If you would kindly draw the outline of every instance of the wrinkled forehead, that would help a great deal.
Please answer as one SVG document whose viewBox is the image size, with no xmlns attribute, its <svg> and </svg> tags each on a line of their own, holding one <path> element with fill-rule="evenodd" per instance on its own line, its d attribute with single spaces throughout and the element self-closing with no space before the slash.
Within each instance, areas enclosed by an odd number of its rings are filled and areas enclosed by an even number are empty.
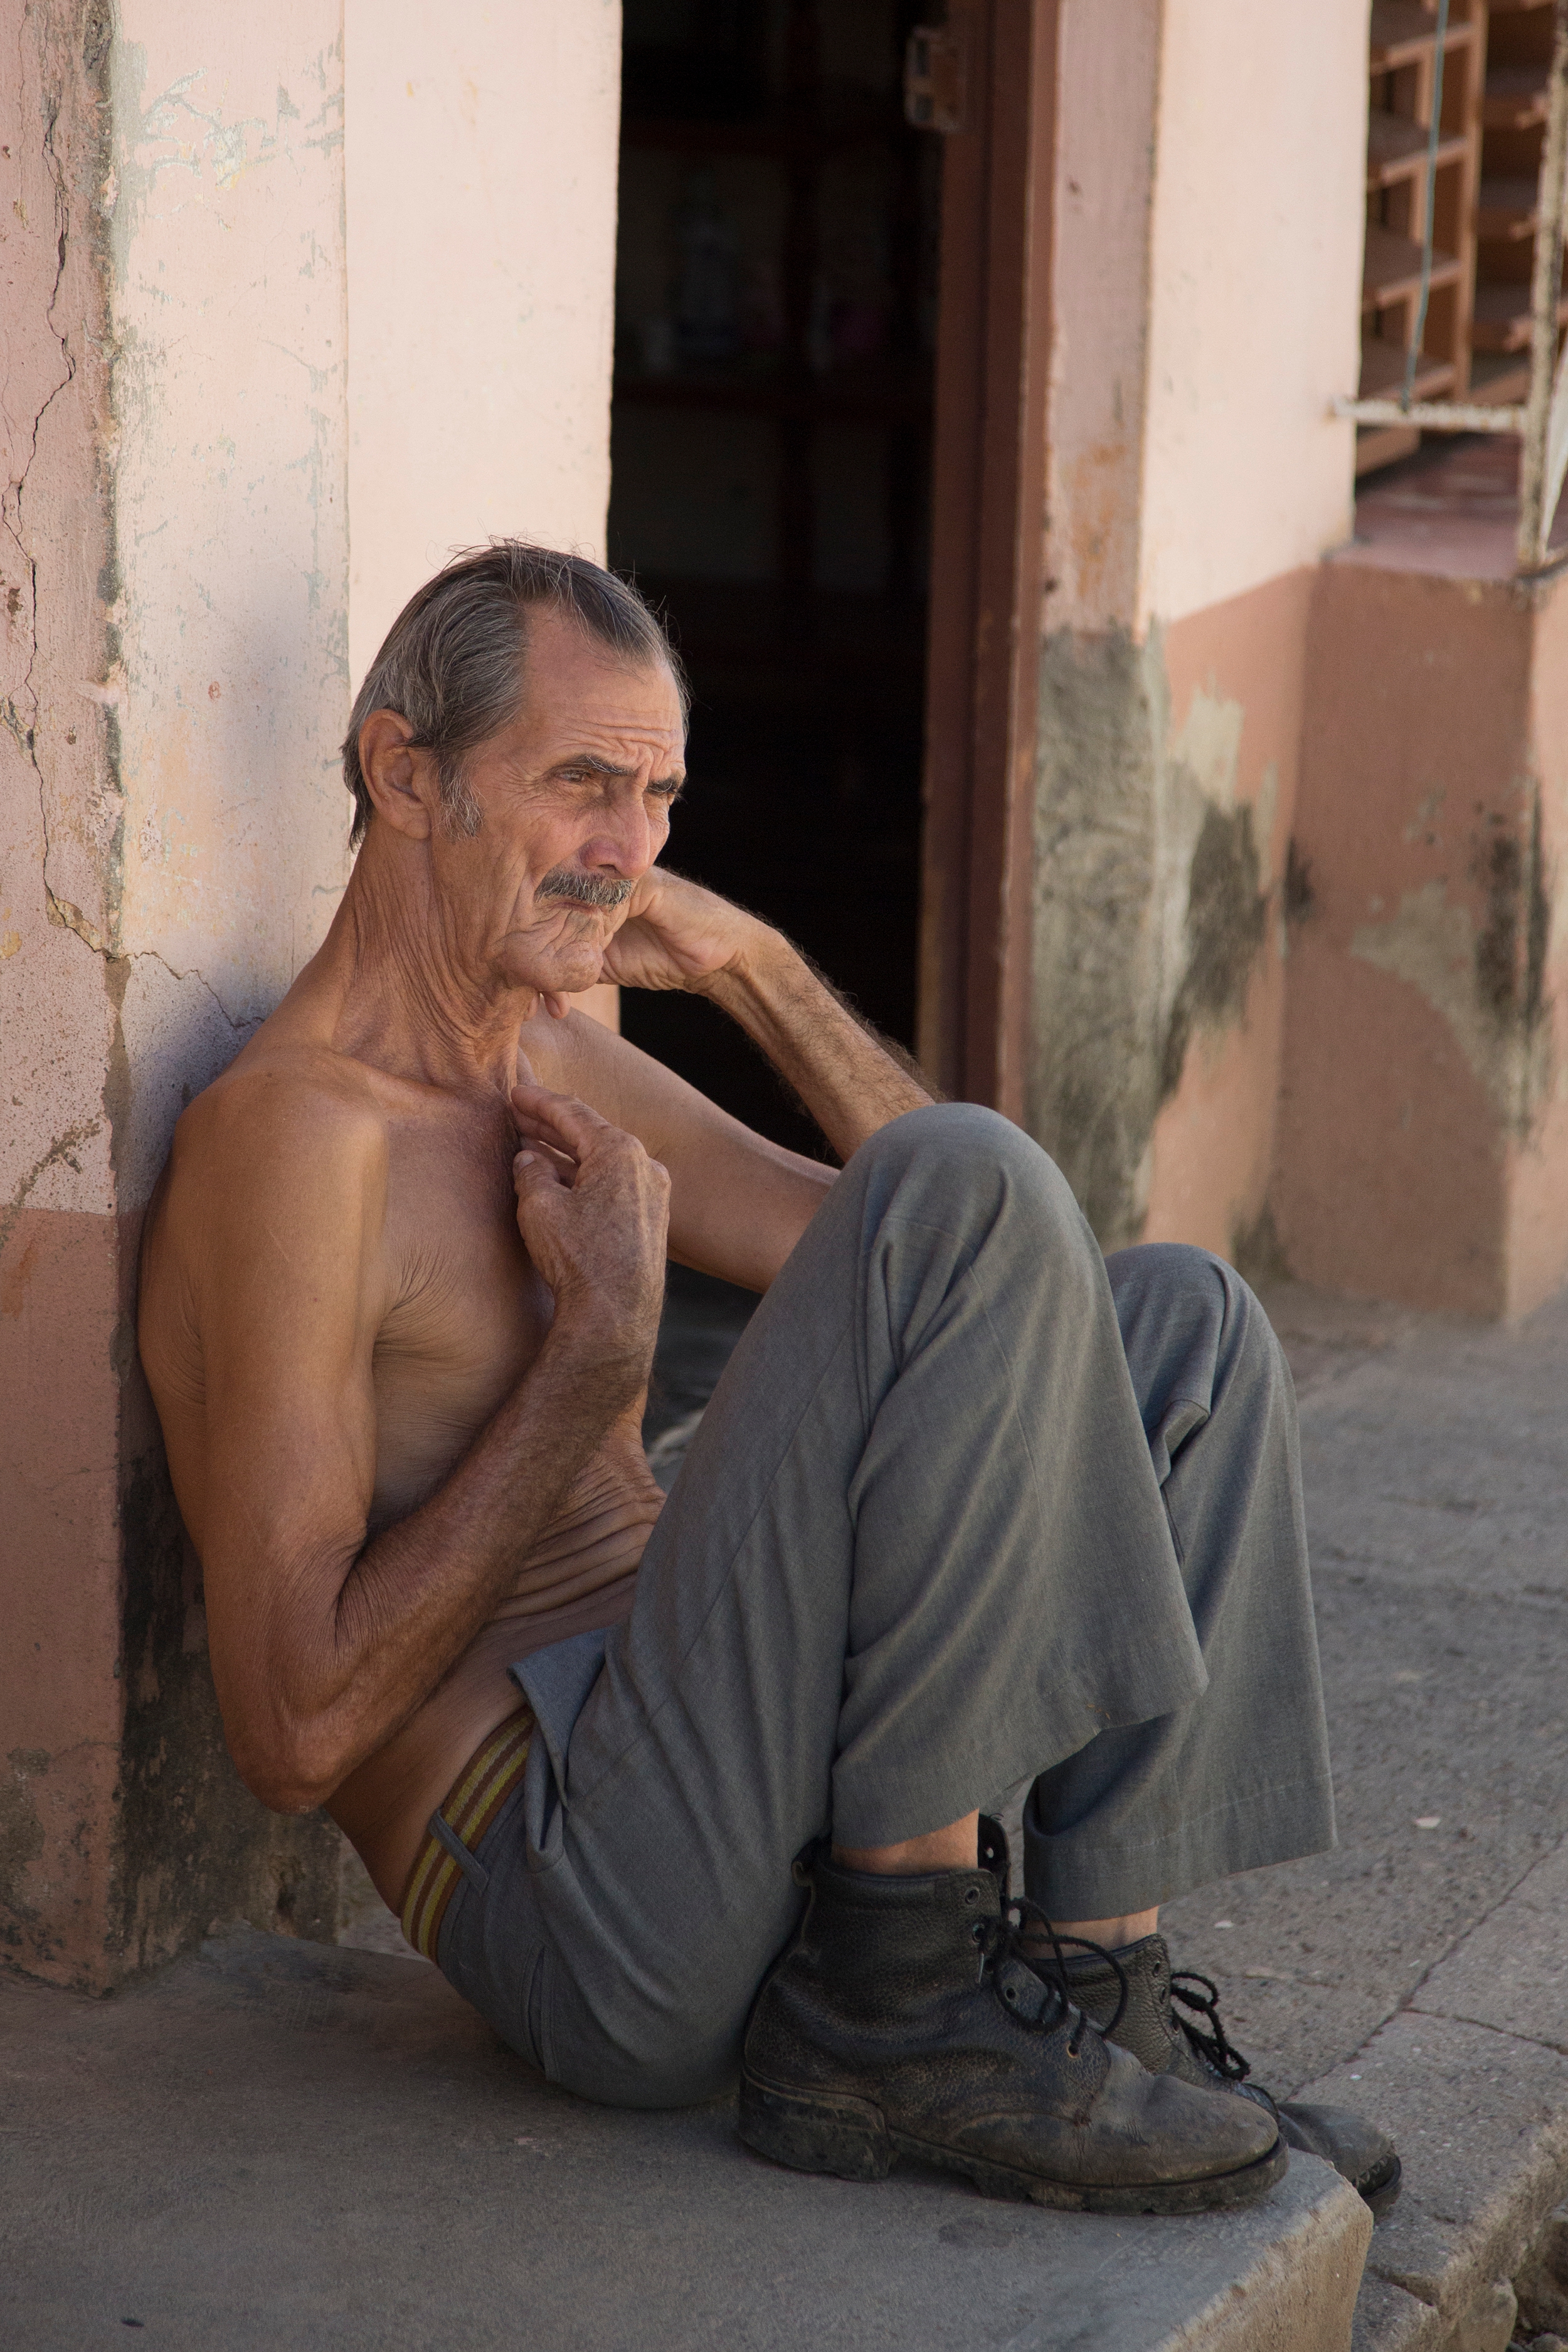
<svg viewBox="0 0 1568 2352">
<path fill-rule="evenodd" d="M 549 611 L 531 616 L 523 666 L 523 694 L 518 719 L 528 739 L 539 747 L 571 738 L 594 750 L 613 741 L 637 745 L 676 760 L 683 754 L 686 732 L 685 703 L 671 663 L 631 656 L 595 637 L 570 616 Z"/>
</svg>

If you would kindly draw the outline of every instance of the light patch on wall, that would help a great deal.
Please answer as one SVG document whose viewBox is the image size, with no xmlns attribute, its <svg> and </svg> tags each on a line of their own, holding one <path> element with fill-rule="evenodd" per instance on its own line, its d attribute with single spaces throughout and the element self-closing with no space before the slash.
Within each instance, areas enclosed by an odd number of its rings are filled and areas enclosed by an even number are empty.
<svg viewBox="0 0 1568 2352">
<path fill-rule="evenodd" d="M 118 194 L 111 220 L 117 656 L 102 687 L 81 688 L 112 729 L 122 802 L 97 864 L 112 867 L 106 920 L 54 852 L 49 881 L 137 966 L 127 1018 L 163 968 L 191 976 L 232 1039 L 273 1007 L 321 939 L 331 901 L 314 893 L 346 874 L 344 803 L 333 751 L 347 710 L 344 354 L 341 12 L 331 0 L 290 0 L 226 30 L 218 70 L 189 18 L 127 0 L 111 55 Z M 153 1119 L 163 1117 L 162 1043 L 148 1073 Z M 204 1044 L 192 1068 L 203 1082 L 212 1073 Z M 138 1137 L 124 1143 L 126 1166 L 144 1157 Z"/>
<path fill-rule="evenodd" d="M 1443 882 L 1436 880 L 1403 896 L 1395 914 L 1359 927 L 1352 941 L 1352 954 L 1415 988 L 1446 1024 L 1471 1072 L 1484 1087 L 1500 1116 L 1517 1134 L 1529 1131 L 1532 1109 L 1548 1086 L 1549 1041 L 1545 1029 L 1503 1025 L 1483 1002 L 1477 984 L 1478 931 L 1469 908 L 1448 900 Z"/>
<path fill-rule="evenodd" d="M 1173 759 L 1187 767 L 1209 801 L 1226 811 L 1234 806 L 1245 713 L 1241 703 L 1200 688 L 1194 691 L 1186 715 L 1170 747 Z"/>
</svg>

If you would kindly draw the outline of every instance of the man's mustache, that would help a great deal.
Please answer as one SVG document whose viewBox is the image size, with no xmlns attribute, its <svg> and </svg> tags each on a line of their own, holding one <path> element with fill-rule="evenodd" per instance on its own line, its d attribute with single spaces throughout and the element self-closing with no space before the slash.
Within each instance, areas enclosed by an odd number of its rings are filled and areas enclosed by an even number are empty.
<svg viewBox="0 0 1568 2352">
<path fill-rule="evenodd" d="M 595 909 L 614 910 L 625 905 L 636 887 L 634 881 L 593 876 L 563 865 L 548 872 L 536 888 L 536 899 L 560 898 Z"/>
</svg>

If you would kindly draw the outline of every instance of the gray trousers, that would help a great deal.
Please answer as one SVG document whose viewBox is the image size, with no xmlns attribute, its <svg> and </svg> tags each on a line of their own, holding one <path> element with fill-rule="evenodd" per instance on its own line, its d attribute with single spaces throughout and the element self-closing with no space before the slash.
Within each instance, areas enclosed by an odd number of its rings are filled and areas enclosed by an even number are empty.
<svg viewBox="0 0 1568 2352">
<path fill-rule="evenodd" d="M 506 2041 L 572 2090 L 614 2105 L 679 2105 L 711 2095 L 731 2079 L 752 1998 L 799 1916 L 791 1859 L 825 1831 L 852 1848 L 896 1843 L 949 1823 L 1028 1778 L 1024 1859 L 1027 1893 L 1058 1920 L 1109 1916 L 1147 1906 L 1217 1876 L 1331 1845 L 1333 1821 L 1289 1374 L 1264 1314 L 1238 1276 L 1202 1250 L 1157 1244 L 1103 1257 L 1054 1163 L 1010 1123 L 963 1104 L 907 1114 L 857 1151 L 745 1330 L 647 1545 L 628 1622 L 544 1649 L 512 1669 L 540 1723 L 522 1782 L 480 1843 L 443 1924 L 439 1965 Z"/>
</svg>

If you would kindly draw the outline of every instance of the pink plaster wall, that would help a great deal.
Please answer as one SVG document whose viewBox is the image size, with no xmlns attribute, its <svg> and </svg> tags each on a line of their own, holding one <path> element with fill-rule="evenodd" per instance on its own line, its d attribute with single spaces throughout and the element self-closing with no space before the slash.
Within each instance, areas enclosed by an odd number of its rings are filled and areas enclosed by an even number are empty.
<svg viewBox="0 0 1568 2352">
<path fill-rule="evenodd" d="M 451 0 L 437 12 L 419 0 L 343 0 L 345 102 L 343 194 L 348 266 L 349 672 L 355 687 L 405 598 L 458 548 L 511 534 L 604 557 L 608 496 L 620 64 L 619 8 L 569 0 L 518 0 L 500 12 L 479 0 Z M 618 990 L 606 986 L 584 992 L 578 1007 L 613 1028 L 618 1025 Z"/>
<path fill-rule="evenodd" d="M 1068 1171 L 1103 1240 L 1180 1235 L 1233 1253 L 1254 1235 L 1267 1196 L 1284 1019 L 1279 908 L 1299 756 L 1306 619 L 1312 567 L 1351 529 L 1352 435 L 1331 404 L 1355 381 L 1363 205 L 1365 0 L 1331 0 L 1310 15 L 1256 11 L 1240 46 L 1226 0 L 1061 0 L 1054 229 L 1047 571 L 1037 854 L 1030 1126 Z M 1176 1052 L 1204 945 L 1193 929 L 1194 858 L 1206 825 L 1223 824 L 1239 860 L 1249 810 L 1265 921 L 1247 973 L 1211 1000 Z"/>
<path fill-rule="evenodd" d="M 89 226 L 107 158 L 102 84 L 81 71 L 81 26 L 69 11 L 13 5 L 5 9 L 6 71 L 0 78 L 0 419 L 5 443 L 0 512 L 0 1955 L 31 1965 L 74 1967 L 100 1931 L 112 1860 L 109 1835 L 122 1712 L 117 1677 L 119 1584 L 116 1336 L 119 1261 L 107 1079 L 115 1011 L 103 961 L 80 938 L 79 897 L 103 920 L 97 868 L 117 817 L 107 715 L 90 689 L 102 677 L 110 516 L 101 453 L 108 413 L 107 306 Z"/>
<path fill-rule="evenodd" d="M 5 1553 L 4 1643 L 0 1643 L 0 1724 L 4 1724 L 4 1759 L 0 1763 L 0 1952 L 32 1968 L 80 1976 L 100 1939 L 113 1864 L 113 1809 L 122 1713 L 119 1672 L 118 1385 L 113 1359 L 118 1312 L 119 1239 L 114 1221 L 88 1213 L 21 1209 L 9 1229 L 0 1264 L 0 1513 Z"/>
<path fill-rule="evenodd" d="M 279 1840 L 223 1757 L 203 1657 L 183 1648 L 180 1538 L 133 1342 L 138 1219 L 182 1102 L 226 1063 L 320 938 L 344 869 L 345 803 L 330 759 L 345 705 L 342 446 L 341 174 L 336 0 L 291 0 L 225 26 L 176 0 L 125 0 L 117 11 L 6 0 L 0 236 L 4 489 L 0 493 L 0 1048 L 7 1116 L 0 1127 L 0 1954 L 32 1971 L 93 1990 L 169 1953 L 222 1907 L 271 1923 L 270 1889 L 309 1878 L 310 1831 Z"/>
<path fill-rule="evenodd" d="M 346 85 L 344 194 L 350 278 L 350 666 L 356 683 L 403 601 L 458 546 L 512 533 L 603 557 L 609 484 L 609 427 L 620 86 L 620 8 L 576 0 L 343 0 Z"/>
<path fill-rule="evenodd" d="M 1246 1252 L 1267 1201 L 1281 1066 L 1285 995 L 1283 895 L 1288 847 L 1294 816 L 1301 734 L 1307 623 L 1315 572 L 1305 567 L 1184 619 L 1169 629 L 1163 644 L 1174 755 L 1202 734 L 1192 723 L 1196 704 L 1233 712 L 1234 736 L 1225 735 L 1226 756 L 1199 779 L 1211 806 L 1252 810 L 1264 908 L 1261 942 L 1251 960 L 1240 1006 L 1223 1023 L 1198 1027 L 1186 1052 L 1178 1087 L 1159 1111 L 1152 1136 L 1144 1237 L 1194 1241 L 1230 1257 Z"/>
<path fill-rule="evenodd" d="M 1529 712 L 1529 757 L 1540 794 L 1547 853 L 1542 881 L 1551 910 L 1551 934 L 1543 986 L 1548 1006 L 1547 1074 L 1533 1130 L 1511 1153 L 1512 1194 L 1505 1312 L 1520 1315 L 1568 1283 L 1568 593 L 1561 578 L 1535 601 Z"/>
<path fill-rule="evenodd" d="M 345 251 L 343 0 L 286 0 L 235 15 L 174 0 L 0 0 L 0 1958 L 93 1990 L 180 1948 L 216 1913 L 331 1933 L 336 1832 L 265 1816 L 227 1765 L 205 1664 L 199 1576 L 174 1513 L 132 1336 L 137 1225 L 182 1104 L 224 1066 L 320 942 L 345 879 L 348 807 L 335 751 L 350 704 L 350 268 Z M 360 328 L 383 397 L 361 400 L 355 464 L 371 625 L 458 539 L 522 528 L 596 548 L 605 503 L 618 11 L 538 0 L 502 14 L 459 0 L 436 19 L 414 8 L 360 15 Z M 409 79 L 426 83 L 416 154 L 405 115 Z"/>
<path fill-rule="evenodd" d="M 1543 591 L 1401 571 L 1361 555 L 1324 566 L 1314 600 L 1309 660 L 1310 712 L 1296 829 L 1310 898 L 1290 928 L 1284 1082 L 1273 1208 L 1286 1255 L 1303 1278 L 1352 1293 L 1489 1316 L 1522 1313 L 1558 1287 L 1568 1271 L 1568 1089 L 1563 1057 L 1565 833 L 1568 829 L 1568 607 L 1561 582 Z"/>
</svg>

